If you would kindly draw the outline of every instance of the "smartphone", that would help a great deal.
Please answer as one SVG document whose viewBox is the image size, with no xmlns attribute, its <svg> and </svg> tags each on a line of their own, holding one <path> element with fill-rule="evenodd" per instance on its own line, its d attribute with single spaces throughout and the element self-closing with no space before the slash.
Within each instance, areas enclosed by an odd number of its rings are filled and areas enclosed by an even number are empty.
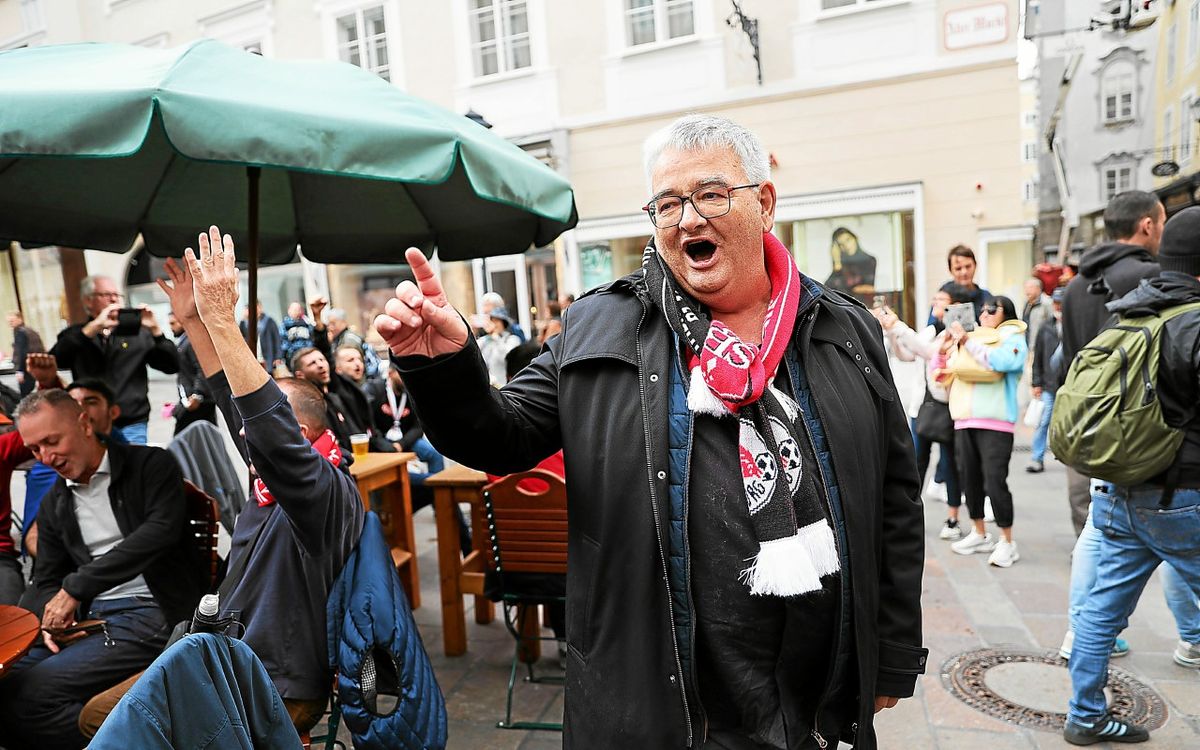
<svg viewBox="0 0 1200 750">
<path fill-rule="evenodd" d="M 142 311 L 137 308 L 122 308 L 117 311 L 117 317 L 118 323 L 114 330 L 114 335 L 131 336 L 137 335 L 141 327 L 141 323 Z"/>
<path fill-rule="evenodd" d="M 976 326 L 974 307 L 972 303 L 960 303 L 947 306 L 944 314 L 943 321 L 944 325 L 948 328 L 955 322 L 960 323 L 965 330 L 969 332 L 974 330 Z"/>
</svg>

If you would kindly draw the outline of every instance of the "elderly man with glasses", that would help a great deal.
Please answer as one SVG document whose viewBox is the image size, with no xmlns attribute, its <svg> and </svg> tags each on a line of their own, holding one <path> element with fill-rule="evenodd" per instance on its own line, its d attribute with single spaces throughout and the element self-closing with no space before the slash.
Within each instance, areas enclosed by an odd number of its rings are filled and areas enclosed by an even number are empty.
<svg viewBox="0 0 1200 750">
<path fill-rule="evenodd" d="M 145 307 L 137 311 L 133 329 L 122 324 L 123 296 L 112 279 L 105 276 L 88 276 L 81 283 L 82 300 L 89 321 L 71 326 L 61 331 L 51 352 L 62 367 L 70 369 L 74 380 L 101 379 L 113 389 L 121 412 L 112 431 L 131 444 L 146 444 L 149 413 L 147 366 L 171 375 L 179 371 L 178 355 L 174 343 L 165 337 L 152 311 Z"/>
<path fill-rule="evenodd" d="M 497 475 L 523 470 L 562 448 L 570 497 L 565 747 L 827 748 L 845 740 L 859 750 L 876 747 L 871 717 L 911 693 L 928 656 L 921 644 L 922 511 L 908 422 L 895 393 L 877 325 L 862 304 L 803 275 L 787 249 L 771 233 L 777 201 L 766 152 L 756 136 L 733 122 L 708 115 L 688 115 L 649 138 L 644 161 L 652 198 L 644 207 L 655 230 L 639 271 L 584 295 L 563 315 L 562 330 L 534 361 L 500 390 L 492 389 L 477 346 L 420 251 L 407 251 L 417 281 L 402 283 L 376 323 L 404 377 L 432 443 L 447 456 Z"/>
</svg>

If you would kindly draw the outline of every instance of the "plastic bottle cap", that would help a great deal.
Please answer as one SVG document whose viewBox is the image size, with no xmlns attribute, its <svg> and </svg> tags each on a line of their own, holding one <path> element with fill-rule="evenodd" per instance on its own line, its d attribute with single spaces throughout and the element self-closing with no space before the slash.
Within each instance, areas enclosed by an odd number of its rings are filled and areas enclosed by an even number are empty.
<svg viewBox="0 0 1200 750">
<path fill-rule="evenodd" d="M 197 612 L 201 615 L 207 617 L 215 617 L 219 610 L 219 595 L 215 594 L 206 594 L 201 599 L 197 608 Z"/>
</svg>

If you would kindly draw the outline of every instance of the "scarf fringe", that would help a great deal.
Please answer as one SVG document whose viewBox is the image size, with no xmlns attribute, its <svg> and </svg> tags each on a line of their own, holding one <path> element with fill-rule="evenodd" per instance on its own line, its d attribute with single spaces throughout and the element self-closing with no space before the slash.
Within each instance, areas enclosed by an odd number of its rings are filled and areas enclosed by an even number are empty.
<svg viewBox="0 0 1200 750">
<path fill-rule="evenodd" d="M 752 595 L 787 597 L 821 590 L 820 577 L 809 559 L 799 534 L 793 536 L 761 543 L 759 551 L 749 567 L 740 574 L 739 579 L 748 586 Z"/>
<path fill-rule="evenodd" d="M 799 529 L 796 536 L 800 539 L 807 553 L 812 565 L 820 576 L 824 576 L 840 571 L 840 563 L 833 531 L 830 524 L 824 519 Z"/>
<path fill-rule="evenodd" d="M 729 408 L 712 391 L 705 380 L 701 371 L 701 366 L 691 368 L 690 382 L 687 397 L 688 408 L 694 413 L 705 414 L 717 417 L 730 416 Z"/>
<path fill-rule="evenodd" d="M 820 579 L 839 570 L 840 566 L 832 530 L 828 523 L 823 520 L 802 528 L 793 536 L 762 543 L 750 567 L 741 572 L 739 580 L 748 586 L 752 595 L 789 597 L 822 590 Z"/>
</svg>

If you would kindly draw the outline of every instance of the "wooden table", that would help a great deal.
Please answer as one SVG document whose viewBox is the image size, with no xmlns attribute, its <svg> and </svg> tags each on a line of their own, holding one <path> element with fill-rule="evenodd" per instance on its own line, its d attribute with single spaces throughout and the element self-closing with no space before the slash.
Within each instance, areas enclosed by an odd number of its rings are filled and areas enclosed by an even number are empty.
<svg viewBox="0 0 1200 750">
<path fill-rule="evenodd" d="M 365 457 L 355 458 L 350 470 L 357 483 L 359 492 L 366 509 L 371 510 L 369 492 L 379 489 L 383 495 L 381 507 L 375 509 L 378 514 L 391 550 L 392 559 L 413 609 L 420 607 L 420 589 L 408 468 L 408 462 L 416 458 L 414 452 L 368 453 Z"/>
<path fill-rule="evenodd" d="M 475 621 L 481 624 L 491 623 L 495 615 L 494 603 L 483 595 L 486 564 L 487 527 L 482 500 L 482 489 L 489 481 L 484 473 L 461 466 L 454 466 L 427 478 L 425 484 L 433 489 L 437 530 L 437 540 L 443 627 L 444 652 L 448 657 L 466 653 L 466 623 L 463 596 L 475 594 Z M 455 503 L 469 503 L 471 507 L 472 550 L 466 557 L 462 557 L 458 523 L 454 508 Z"/>
<path fill-rule="evenodd" d="M 39 620 L 33 613 L 16 606 L 0 605 L 0 678 L 9 668 L 23 657 L 37 640 L 40 630 Z"/>
</svg>

